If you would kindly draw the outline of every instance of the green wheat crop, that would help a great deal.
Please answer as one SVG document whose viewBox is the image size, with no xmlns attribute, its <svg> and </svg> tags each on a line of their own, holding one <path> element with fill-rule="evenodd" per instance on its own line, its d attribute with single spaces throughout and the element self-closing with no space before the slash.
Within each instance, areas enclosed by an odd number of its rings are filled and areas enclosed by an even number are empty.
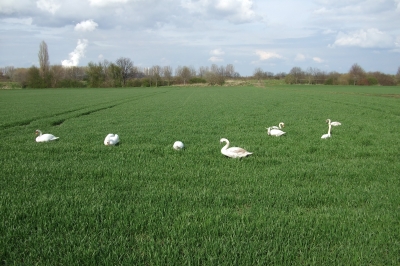
<svg viewBox="0 0 400 266">
<path fill-rule="evenodd" d="M 0 164 L 0 265 L 396 265 L 400 265 L 400 137 L 400 88 L 337 86 L 272 86 L 261 88 L 251 87 L 169 87 L 157 88 L 20 90 L 0 91 Z M 225 158 L 220 152 L 222 146 L 218 140 L 228 138 L 232 144 L 246 149 L 254 154 L 241 160 Z M 268 136 L 265 127 L 272 126 L 284 121 L 286 135 L 281 137 Z M 56 142 L 35 143 L 35 129 L 60 137 Z M 108 133 L 117 133 L 122 141 L 116 147 L 104 146 L 103 141 Z M 321 136 L 327 132 L 328 126 L 324 121 L 329 118 L 343 124 L 332 128 L 331 139 L 322 140 Z M 171 147 L 177 139 L 185 144 L 185 150 L 176 151 Z"/>
</svg>

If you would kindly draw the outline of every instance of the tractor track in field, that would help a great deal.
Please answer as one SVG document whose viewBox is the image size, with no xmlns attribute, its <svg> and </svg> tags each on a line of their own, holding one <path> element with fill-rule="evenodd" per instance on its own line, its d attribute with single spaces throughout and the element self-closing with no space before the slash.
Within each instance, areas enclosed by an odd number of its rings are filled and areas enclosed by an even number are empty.
<svg viewBox="0 0 400 266">
<path fill-rule="evenodd" d="M 50 121 L 53 117 L 55 119 L 49 123 L 52 126 L 60 126 L 67 120 L 89 115 L 97 112 L 113 108 L 120 105 L 155 96 L 166 93 L 169 91 L 164 91 L 162 92 L 157 92 L 150 94 L 143 95 L 129 98 L 122 100 L 113 101 L 109 102 L 92 105 L 61 112 L 48 116 L 35 117 L 31 119 L 17 121 L 0 125 L 0 130 L 4 130 L 16 127 L 21 127 L 28 126 L 33 123 L 45 119 L 49 119 Z M 66 115 L 68 117 L 59 117 Z"/>
</svg>

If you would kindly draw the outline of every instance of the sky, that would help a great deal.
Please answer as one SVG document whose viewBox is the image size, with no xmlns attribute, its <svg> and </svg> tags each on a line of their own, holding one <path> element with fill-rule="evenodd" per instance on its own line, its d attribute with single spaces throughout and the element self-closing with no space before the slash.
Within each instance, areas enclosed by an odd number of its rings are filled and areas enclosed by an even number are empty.
<svg viewBox="0 0 400 266">
<path fill-rule="evenodd" d="M 395 74 L 400 66 L 400 0 L 205 0 L 17 0 L 0 0 L 0 66 L 29 67 L 33 65 L 39 66 L 38 55 L 41 41 L 46 41 L 51 65 L 76 66 L 85 66 L 90 62 L 98 63 L 107 60 L 114 63 L 120 57 L 130 58 L 137 67 L 170 66 L 175 69 L 179 66 L 189 66 L 196 69 L 214 64 L 221 66 L 232 64 L 241 76 L 251 76 L 256 68 L 276 74 L 283 72 L 288 73 L 294 67 L 299 67 L 306 71 L 309 67 L 328 72 L 347 73 L 353 64 L 358 64 L 366 71 L 378 71 L 389 74 Z"/>
</svg>

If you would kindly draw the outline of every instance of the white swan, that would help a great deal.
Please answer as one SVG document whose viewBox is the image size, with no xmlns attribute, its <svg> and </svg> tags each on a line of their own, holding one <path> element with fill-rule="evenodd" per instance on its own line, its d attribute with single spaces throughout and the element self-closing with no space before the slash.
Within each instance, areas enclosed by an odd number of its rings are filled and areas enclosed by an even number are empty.
<svg viewBox="0 0 400 266">
<path fill-rule="evenodd" d="M 283 135 L 287 133 L 282 131 L 283 130 L 277 129 L 271 129 L 271 127 L 265 129 L 269 130 L 268 131 L 268 135 L 274 136 L 278 137 Z"/>
<path fill-rule="evenodd" d="M 278 126 L 272 126 L 271 129 L 281 129 L 286 126 L 285 125 L 283 122 L 282 122 L 280 122 Z"/>
<path fill-rule="evenodd" d="M 36 130 L 35 134 L 39 134 L 38 138 L 37 136 L 36 138 L 36 142 L 46 142 L 58 139 L 60 137 L 55 137 L 54 135 L 50 134 L 41 134 L 43 133 L 39 130 Z"/>
<path fill-rule="evenodd" d="M 177 142 L 174 142 L 173 147 L 175 150 L 180 150 L 184 148 L 184 146 L 183 142 L 179 141 L 175 141 Z"/>
<path fill-rule="evenodd" d="M 107 146 L 111 145 L 115 145 L 119 143 L 119 136 L 116 134 L 111 134 L 111 133 L 107 135 L 104 141 L 104 145 L 108 145 Z"/>
<path fill-rule="evenodd" d="M 327 122 L 328 120 L 328 133 L 321 136 L 321 139 L 326 139 L 331 137 L 331 132 L 330 134 L 331 130 L 331 122 L 328 118 Z"/>
<path fill-rule="evenodd" d="M 230 143 L 228 139 L 224 138 L 223 137 L 220 141 L 220 143 L 226 142 L 226 145 L 221 149 L 221 153 L 226 156 L 232 158 L 238 158 L 245 157 L 252 154 L 253 153 L 249 152 L 242 148 L 238 147 L 232 147 L 228 148 Z"/>
<path fill-rule="evenodd" d="M 329 123 L 333 126 L 340 126 L 341 124 L 341 123 L 336 121 L 332 122 L 330 121 L 332 120 L 328 119 L 325 121 Z"/>
</svg>

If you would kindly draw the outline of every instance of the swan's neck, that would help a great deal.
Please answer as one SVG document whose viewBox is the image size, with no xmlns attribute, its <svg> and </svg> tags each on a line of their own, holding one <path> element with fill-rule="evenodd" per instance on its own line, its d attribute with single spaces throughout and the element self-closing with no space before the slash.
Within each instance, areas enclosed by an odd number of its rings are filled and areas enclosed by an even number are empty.
<svg viewBox="0 0 400 266">
<path fill-rule="evenodd" d="M 222 149 L 223 150 L 227 150 L 229 146 L 229 141 L 225 140 L 226 144 L 225 145 Z"/>
<path fill-rule="evenodd" d="M 282 129 L 282 123 L 279 123 L 278 127 L 279 125 L 279 129 Z"/>
<path fill-rule="evenodd" d="M 331 129 L 331 124 L 329 120 L 328 134 L 329 135 L 330 135 Z"/>
<path fill-rule="evenodd" d="M 36 131 L 39 133 L 39 136 L 42 136 L 42 132 L 39 130 Z"/>
</svg>

